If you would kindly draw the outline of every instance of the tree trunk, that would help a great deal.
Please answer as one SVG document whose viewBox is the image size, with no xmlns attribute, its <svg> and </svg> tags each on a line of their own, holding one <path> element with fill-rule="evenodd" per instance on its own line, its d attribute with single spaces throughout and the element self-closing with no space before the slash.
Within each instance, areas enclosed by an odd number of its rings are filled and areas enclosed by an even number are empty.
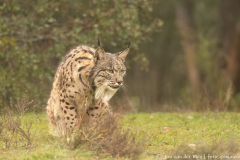
<svg viewBox="0 0 240 160">
<path fill-rule="evenodd" d="M 185 55 L 187 67 L 188 76 L 190 83 L 192 87 L 193 95 L 194 93 L 195 97 L 199 94 L 200 90 L 200 82 L 199 75 L 197 67 L 196 59 L 197 45 L 197 38 L 194 24 L 192 16 L 192 1 L 190 0 L 185 0 L 176 6 L 176 24 L 180 34 L 183 48 Z"/>
<path fill-rule="evenodd" d="M 239 11 L 240 5 L 240 0 L 228 1 L 230 0 L 221 0 L 220 5 L 220 14 L 222 23 L 221 27 L 221 33 L 219 49 L 220 56 L 222 56 L 221 62 L 223 62 L 220 67 L 225 68 L 226 68 L 229 76 L 233 84 L 235 91 L 234 89 L 235 94 L 240 92 L 240 15 L 240 9 Z"/>
</svg>

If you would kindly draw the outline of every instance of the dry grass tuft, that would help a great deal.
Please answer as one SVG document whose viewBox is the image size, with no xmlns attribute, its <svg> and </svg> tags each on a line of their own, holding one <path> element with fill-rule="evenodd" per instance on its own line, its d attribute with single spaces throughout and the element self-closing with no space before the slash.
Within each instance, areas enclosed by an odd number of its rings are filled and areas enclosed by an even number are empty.
<svg viewBox="0 0 240 160">
<path fill-rule="evenodd" d="M 10 106 L 7 106 L 3 108 L 0 112 L 0 142 L 2 141 L 5 145 L 5 149 L 22 147 L 26 147 L 31 145 L 32 143 L 32 136 L 33 134 L 31 129 L 33 122 L 36 118 L 36 116 L 33 110 L 33 116 L 29 119 L 22 120 L 23 115 L 24 115 L 29 108 L 29 106 L 32 102 L 31 100 L 29 103 L 29 99 L 28 95 L 23 95 L 22 99 L 17 100 L 16 104 L 15 105 L 11 99 L 10 104 Z"/>
<path fill-rule="evenodd" d="M 174 150 L 173 155 L 178 155 L 183 156 L 180 158 L 173 157 L 168 159 L 183 159 L 184 155 L 189 155 L 191 156 L 187 158 L 190 160 L 203 159 L 221 159 L 224 157 L 222 156 L 228 156 L 230 157 L 226 159 L 232 158 L 230 156 L 238 156 L 239 146 L 239 145 L 236 139 L 235 138 L 231 138 L 226 142 L 224 142 L 223 140 L 219 140 L 221 141 L 210 144 L 202 143 L 196 145 L 196 147 L 190 147 L 187 145 L 182 144 Z M 218 158 L 208 157 L 209 156 L 219 156 Z M 225 159 L 227 157 L 223 158 Z M 205 158 L 204 157 L 205 154 Z"/>
<path fill-rule="evenodd" d="M 73 149 L 75 149 L 81 146 L 82 145 L 84 145 L 84 148 L 94 151 L 96 151 L 98 156 L 105 157 L 116 157 L 114 158 L 120 157 L 131 158 L 133 159 L 139 157 L 140 155 L 144 150 L 144 146 L 142 142 L 136 140 L 136 136 L 132 134 L 129 130 L 124 130 L 122 125 L 117 115 L 105 115 L 105 118 L 104 116 L 93 126 L 95 127 L 86 127 L 86 124 L 76 133 L 75 138 L 73 145 Z"/>
</svg>

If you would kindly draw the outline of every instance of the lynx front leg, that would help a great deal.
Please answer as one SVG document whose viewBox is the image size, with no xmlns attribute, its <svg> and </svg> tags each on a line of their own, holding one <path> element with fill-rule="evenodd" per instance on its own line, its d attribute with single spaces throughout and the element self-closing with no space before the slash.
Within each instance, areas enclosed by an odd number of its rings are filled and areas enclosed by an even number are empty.
<svg viewBox="0 0 240 160">
<path fill-rule="evenodd" d="M 76 124 L 77 120 L 76 105 L 75 107 L 74 102 L 67 99 L 63 100 L 61 100 L 61 108 L 63 112 L 64 119 L 66 127 L 66 133 L 68 136 L 68 140 L 70 138 L 73 132 L 73 130 Z"/>
<path fill-rule="evenodd" d="M 112 113 L 111 108 L 108 104 L 109 103 L 103 102 L 101 99 L 99 102 L 95 102 L 95 105 L 90 106 L 88 110 L 87 111 L 88 120 L 87 122 L 89 126 L 94 127 L 97 121 L 98 123 L 102 118 L 102 120 L 106 118 L 108 118 L 108 116 Z"/>
</svg>

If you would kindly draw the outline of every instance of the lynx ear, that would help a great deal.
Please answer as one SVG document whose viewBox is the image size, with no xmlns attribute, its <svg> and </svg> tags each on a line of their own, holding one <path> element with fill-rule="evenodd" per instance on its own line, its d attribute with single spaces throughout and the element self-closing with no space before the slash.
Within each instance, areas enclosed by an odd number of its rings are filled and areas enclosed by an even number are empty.
<svg viewBox="0 0 240 160">
<path fill-rule="evenodd" d="M 123 60 L 124 62 L 125 60 L 125 59 L 129 51 L 129 48 L 128 48 L 123 51 L 118 53 L 118 58 Z"/>
<path fill-rule="evenodd" d="M 94 54 L 94 59 L 95 61 L 103 59 L 106 59 L 106 55 L 104 49 L 100 46 L 99 45 Z"/>
<path fill-rule="evenodd" d="M 118 58 L 123 59 L 121 60 L 125 61 L 125 59 L 129 51 L 130 43 L 130 42 L 129 40 L 128 48 L 123 51 L 118 53 Z"/>
</svg>

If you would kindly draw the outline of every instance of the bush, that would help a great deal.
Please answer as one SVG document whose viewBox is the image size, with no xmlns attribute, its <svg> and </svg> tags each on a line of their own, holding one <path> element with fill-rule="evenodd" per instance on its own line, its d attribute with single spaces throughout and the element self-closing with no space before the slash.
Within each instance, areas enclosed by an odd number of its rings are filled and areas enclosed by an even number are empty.
<svg viewBox="0 0 240 160">
<path fill-rule="evenodd" d="M 89 127 L 89 125 L 83 125 L 83 127 L 78 131 L 80 132 L 75 133 L 75 138 L 73 144 L 72 149 L 75 149 L 79 147 L 84 147 L 84 149 L 92 150 L 97 152 L 98 156 L 103 157 L 122 157 L 134 159 L 138 159 L 141 153 L 145 150 L 143 140 L 142 141 L 136 140 L 136 135 L 135 135 L 128 130 L 124 130 L 122 124 L 118 118 L 118 114 L 112 115 L 106 115 L 105 114 L 106 118 L 104 116 L 93 126 L 95 127 Z"/>
<path fill-rule="evenodd" d="M 126 0 L 114 1 L 97 0 L 83 1 L 73 0 L 70 2 L 65 0 L 55 1 L 44 0 L 38 1 L 27 0 L 23 1 L 14 1 L 4 0 L 0 2 L 0 13 L 1 17 L 0 22 L 0 74 L 0 106 L 9 101 L 10 96 L 14 100 L 21 95 L 22 92 L 27 90 L 34 99 L 37 104 L 41 104 L 48 95 L 52 84 L 52 80 L 57 66 L 61 59 L 72 47 L 83 44 L 89 45 L 96 48 L 98 36 L 100 38 L 103 46 L 108 51 L 115 52 L 125 49 L 129 40 L 131 40 L 131 53 L 128 60 L 134 60 L 145 66 L 149 63 L 144 55 L 140 50 L 138 45 L 148 40 L 150 35 L 159 29 L 162 23 L 159 19 L 155 19 L 151 17 L 152 6 L 155 0 L 145 1 L 124 1 Z"/>
</svg>

